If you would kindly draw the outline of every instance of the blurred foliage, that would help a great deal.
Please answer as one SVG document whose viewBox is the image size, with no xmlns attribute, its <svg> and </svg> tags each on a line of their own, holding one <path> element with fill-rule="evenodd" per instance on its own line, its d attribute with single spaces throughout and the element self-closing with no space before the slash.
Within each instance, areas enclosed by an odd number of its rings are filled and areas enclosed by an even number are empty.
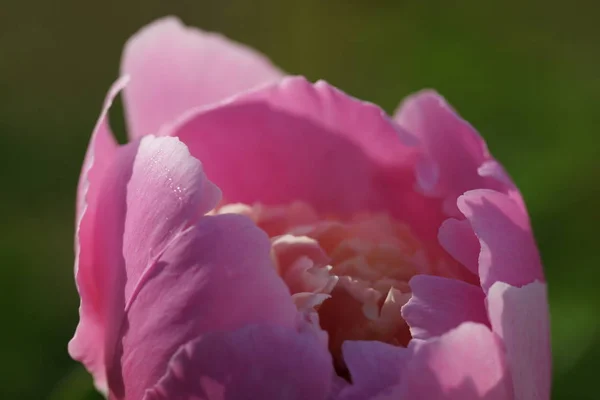
<svg viewBox="0 0 600 400">
<path fill-rule="evenodd" d="M 314 79 L 325 79 L 353 95 L 375 102 L 391 113 L 404 96 L 423 87 L 435 87 L 482 133 L 494 154 L 501 160 L 519 185 L 528 204 L 549 280 L 553 342 L 555 399 L 596 399 L 595 377 L 600 357 L 599 269 L 597 240 L 600 170 L 597 166 L 600 118 L 600 66 L 598 4 L 576 0 L 571 2 L 521 1 L 486 2 L 471 0 L 452 2 L 388 0 L 307 0 L 300 2 L 225 0 L 166 0 L 84 2 L 72 0 L 3 2 L 0 11 L 0 165 L 3 181 L 3 237 L 0 242 L 3 326 L 0 337 L 2 360 L 0 398 L 13 399 L 66 399 L 97 399 L 88 376 L 67 356 L 66 345 L 76 327 L 78 300 L 72 278 L 74 193 L 83 155 L 107 88 L 117 75 L 121 48 L 126 39 L 143 25 L 162 15 L 177 14 L 188 24 L 220 32 L 262 50 L 285 70 Z"/>
</svg>

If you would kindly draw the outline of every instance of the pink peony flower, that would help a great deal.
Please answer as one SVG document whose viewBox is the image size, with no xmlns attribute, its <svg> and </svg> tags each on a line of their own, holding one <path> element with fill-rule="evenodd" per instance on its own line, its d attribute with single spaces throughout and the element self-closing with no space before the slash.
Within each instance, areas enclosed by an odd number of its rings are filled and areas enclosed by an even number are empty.
<svg viewBox="0 0 600 400">
<path fill-rule="evenodd" d="M 164 18 L 143 29 L 126 44 L 121 68 L 123 76 L 110 91 L 88 148 L 78 190 L 75 276 L 81 300 L 79 325 L 68 351 L 93 374 L 97 387 L 113 399 L 228 399 L 412 399 L 493 399 L 548 400 L 550 387 L 550 354 L 546 286 L 524 203 L 515 185 L 489 153 L 481 137 L 436 92 L 424 91 L 406 99 L 392 119 L 376 106 L 355 99 L 321 81 L 313 84 L 300 77 L 287 77 L 259 54 L 222 37 L 185 27 L 175 18 Z M 117 145 L 106 118 L 111 101 L 123 89 L 130 143 Z"/>
</svg>

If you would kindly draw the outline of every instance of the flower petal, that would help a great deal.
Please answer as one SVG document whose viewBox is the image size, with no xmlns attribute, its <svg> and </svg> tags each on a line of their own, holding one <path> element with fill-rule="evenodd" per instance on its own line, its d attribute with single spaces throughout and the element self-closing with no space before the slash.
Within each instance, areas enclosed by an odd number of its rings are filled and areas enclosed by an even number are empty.
<svg viewBox="0 0 600 400">
<path fill-rule="evenodd" d="M 516 399 L 546 400 L 550 398 L 551 370 L 550 335 L 546 289 L 546 285 L 536 281 L 520 288 L 512 286 L 502 282 L 495 283 L 490 289 L 488 295 L 488 309 L 493 330 L 504 341 L 507 361 L 511 372 Z"/>
<path fill-rule="evenodd" d="M 395 120 L 404 128 L 420 139 L 422 153 L 417 163 L 417 180 L 421 189 L 426 193 L 447 198 L 445 204 L 448 214 L 454 216 L 459 215 L 456 206 L 456 198 L 469 189 L 488 188 L 505 191 L 514 186 L 505 173 L 500 177 L 498 167 L 491 173 L 489 168 L 483 168 L 480 175 L 479 169 L 483 164 L 493 160 L 488 152 L 485 142 L 471 125 L 464 121 L 441 96 L 434 91 L 426 90 L 405 99 L 395 114 Z"/>
<path fill-rule="evenodd" d="M 397 133 L 380 109 L 357 101 L 323 83 L 314 85 L 301 78 L 286 78 L 279 84 L 239 97 L 225 105 L 193 114 L 172 129 L 171 133 L 180 137 L 188 146 L 192 154 L 203 161 L 208 175 L 223 191 L 227 202 L 286 204 L 299 200 L 308 202 L 319 211 L 349 213 L 367 206 L 374 190 L 373 177 L 377 172 L 377 163 L 394 159 L 394 151 L 399 156 L 406 151 Z M 353 193 L 343 197 L 344 201 L 340 201 L 340 193 Z"/>
<path fill-rule="evenodd" d="M 520 204 L 508 195 L 491 190 L 483 189 L 470 191 L 461 196 L 458 201 L 458 207 L 468 220 L 480 242 L 481 248 L 479 256 L 479 273 L 482 287 L 486 293 L 494 282 L 500 281 L 516 286 L 527 284 L 537 280 L 543 280 L 543 270 L 526 211 Z"/>
<path fill-rule="evenodd" d="M 343 345 L 344 360 L 350 372 L 352 379 L 352 384 L 342 389 L 339 395 L 339 400 L 360 400 L 367 399 L 398 383 L 410 353 L 408 350 L 377 341 L 345 341 Z"/>
<path fill-rule="evenodd" d="M 85 209 L 90 208 L 90 204 L 96 201 L 98 189 L 98 182 L 101 182 L 103 175 L 112 161 L 118 146 L 110 127 L 108 113 L 114 100 L 123 88 L 127 85 L 128 77 L 123 77 L 113 83 L 106 96 L 101 113 L 95 126 L 87 149 L 78 184 L 77 201 L 77 221 L 80 225 Z"/>
<path fill-rule="evenodd" d="M 110 382 L 115 398 L 141 398 L 146 389 L 153 386 L 164 373 L 170 358 L 180 346 L 197 337 L 210 332 L 231 330 L 255 323 L 266 323 L 289 327 L 295 326 L 297 313 L 288 290 L 276 273 L 270 257 L 270 241 L 247 217 L 229 214 L 201 218 L 196 224 L 178 235 L 156 259 L 152 261 L 128 306 L 126 320 L 121 332 L 122 353 L 116 355 L 115 362 L 108 374 L 115 379 Z"/>
<path fill-rule="evenodd" d="M 480 249 L 479 241 L 475 235 L 469 221 L 465 220 L 458 220 L 453 218 L 449 218 L 442 223 L 438 232 L 438 239 L 443 248 L 456 260 L 463 265 L 474 274 L 478 275 L 478 260 Z"/>
<path fill-rule="evenodd" d="M 222 189 L 227 203 L 239 202 L 249 204 L 259 202 L 270 205 L 288 204 L 294 201 L 308 202 L 318 213 L 332 214 L 344 217 L 359 211 L 371 210 L 392 212 L 393 216 L 410 224 L 418 235 L 434 241 L 442 219 L 439 199 L 429 199 L 414 191 L 414 175 L 412 163 L 415 141 L 413 137 L 390 120 L 380 108 L 353 98 L 323 82 L 313 84 L 300 77 L 289 77 L 278 83 L 236 97 L 213 108 L 204 108 L 191 113 L 160 134 L 176 135 L 189 146 L 191 154 L 202 160 L 209 178 Z"/>
<path fill-rule="evenodd" d="M 147 136 L 141 139 L 133 167 L 132 175 L 127 187 L 127 214 L 124 235 L 123 252 L 127 267 L 127 281 L 125 294 L 126 304 L 130 303 L 136 289 L 143 285 L 142 281 L 146 276 L 146 268 L 154 264 L 155 259 L 159 257 L 171 241 L 188 227 L 194 225 L 199 218 L 215 207 L 221 196 L 220 190 L 206 178 L 199 161 L 191 156 L 186 146 L 176 138 Z"/>
<path fill-rule="evenodd" d="M 506 400 L 513 399 L 510 377 L 505 363 L 502 345 L 496 336 L 484 325 L 467 322 L 438 338 L 414 343 L 409 348 L 413 353 L 402 377 L 401 388 L 399 398 L 415 400 L 473 400 L 477 399 L 494 400 Z"/>
<path fill-rule="evenodd" d="M 102 294 L 98 292 L 101 283 L 105 278 L 104 265 L 98 263 L 98 241 L 100 236 L 94 221 L 99 217 L 98 197 L 103 188 L 102 183 L 116 155 L 118 147 L 108 124 L 108 112 L 113 100 L 126 84 L 127 80 L 123 78 L 113 84 L 106 97 L 102 111 L 91 138 L 85 158 L 78 186 L 77 203 L 77 218 L 75 275 L 77 287 L 81 301 L 79 312 L 80 321 L 75 334 L 69 345 L 69 353 L 75 359 L 80 360 L 93 375 L 96 387 L 101 391 L 106 392 L 106 381 L 104 365 L 104 330 L 103 299 Z"/>
<path fill-rule="evenodd" d="M 153 389 L 146 393 L 145 400 L 170 400 L 174 399 L 189 400 L 196 399 L 217 400 L 270 399 L 302 400 L 306 399 L 325 400 L 330 392 L 334 373 L 330 355 L 317 338 L 308 331 L 302 332 L 287 328 L 258 325 L 241 328 L 233 332 L 208 334 L 188 343 L 179 350 L 170 362 L 168 372 Z"/>
<path fill-rule="evenodd" d="M 417 275 L 411 279 L 410 286 L 412 290 L 412 296 L 408 303 L 402 307 L 402 316 L 410 327 L 412 337 L 418 339 L 427 339 L 441 335 L 465 322 L 476 322 L 489 325 L 485 305 L 485 297 L 481 288 L 458 280 L 426 275 Z"/>
<path fill-rule="evenodd" d="M 156 134 L 163 124 L 170 122 L 188 109 L 217 102 L 227 97 L 267 82 L 279 79 L 283 74 L 263 56 L 248 47 L 233 42 L 218 34 L 204 32 L 198 29 L 186 27 L 175 17 L 167 17 L 154 22 L 144 28 L 130 39 L 124 49 L 121 68 L 123 74 L 131 75 L 131 83 L 125 91 L 124 98 L 130 136 L 134 138 L 149 134 Z"/>
</svg>

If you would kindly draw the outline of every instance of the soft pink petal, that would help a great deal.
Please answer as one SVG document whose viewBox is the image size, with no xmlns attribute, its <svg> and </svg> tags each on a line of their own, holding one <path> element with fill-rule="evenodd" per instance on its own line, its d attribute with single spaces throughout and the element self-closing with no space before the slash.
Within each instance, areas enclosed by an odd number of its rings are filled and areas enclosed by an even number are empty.
<svg viewBox="0 0 600 400">
<path fill-rule="evenodd" d="M 494 400 L 508 400 L 513 399 L 510 377 L 505 363 L 502 345 L 496 336 L 484 325 L 467 322 L 438 338 L 416 343 L 409 348 L 414 352 L 404 371 L 400 388 L 395 388 L 402 399 L 421 400 L 473 400 L 477 399 Z"/>
<path fill-rule="evenodd" d="M 85 158 L 78 186 L 77 203 L 77 227 L 75 248 L 76 254 L 75 268 L 76 282 L 81 301 L 79 313 L 80 321 L 75 334 L 69 345 L 69 352 L 72 357 L 82 362 L 94 377 L 95 384 L 99 390 L 106 391 L 106 382 L 104 366 L 104 332 L 103 299 L 102 294 L 98 292 L 101 281 L 105 278 L 104 265 L 98 263 L 97 257 L 98 253 L 97 245 L 98 235 L 94 221 L 99 217 L 98 199 L 106 173 L 114 159 L 118 146 L 113 136 L 108 123 L 108 112 L 113 100 L 126 83 L 126 79 L 120 79 L 111 88 L 107 96 L 100 116 L 92 135 Z"/>
<path fill-rule="evenodd" d="M 344 360 L 350 372 L 352 379 L 352 384 L 343 388 L 339 395 L 338 400 L 362 400 L 367 399 L 398 383 L 410 353 L 408 350 L 377 341 L 346 341 L 343 345 Z"/>
<path fill-rule="evenodd" d="M 550 399 L 551 369 L 550 336 L 547 295 L 545 284 L 536 281 L 520 288 L 512 286 L 502 282 L 495 283 L 490 289 L 488 295 L 488 309 L 493 330 L 503 339 L 506 350 L 506 356 L 512 377 L 516 399 L 541 400 Z"/>
<path fill-rule="evenodd" d="M 489 325 L 485 304 L 485 297 L 481 288 L 462 281 L 434 276 L 418 275 L 411 279 L 410 284 L 412 291 L 412 296 L 408 303 L 402 307 L 402 315 L 410 327 L 412 338 L 427 339 L 441 335 L 465 322 L 477 322 L 482 324 Z"/>
<path fill-rule="evenodd" d="M 444 221 L 440 227 L 438 234 L 438 239 L 443 248 L 456 260 L 466 267 L 468 270 L 477 275 L 478 273 L 478 260 L 480 249 L 479 241 L 475 235 L 469 221 L 451 218 Z"/>
<path fill-rule="evenodd" d="M 192 157 L 178 139 L 147 137 L 118 149 L 102 181 L 97 200 L 97 209 L 101 210 L 90 223 L 93 239 L 88 250 L 93 263 L 89 269 L 95 274 L 90 284 L 95 289 L 98 323 L 78 332 L 71 352 L 79 359 L 86 359 L 92 349 L 100 371 L 107 369 L 111 398 L 141 398 L 144 390 L 155 384 L 165 371 L 169 359 L 182 344 L 209 330 L 232 329 L 248 323 L 263 322 L 292 325 L 296 318 L 296 311 L 286 287 L 276 274 L 270 258 L 270 241 L 247 217 L 238 216 L 200 217 L 218 201 L 218 190 L 206 180 L 198 161 Z M 84 337 L 91 344 L 88 349 L 79 343 Z"/>
<path fill-rule="evenodd" d="M 207 179 L 198 160 L 191 156 L 186 146 L 176 138 L 147 136 L 142 138 L 133 167 L 132 178 L 127 187 L 127 205 L 128 209 L 125 227 L 123 252 L 127 266 L 126 303 L 130 302 L 135 293 L 136 288 L 143 285 L 142 281 L 147 277 L 147 267 L 152 266 L 172 239 L 197 221 L 202 216 L 215 207 L 221 196 L 219 189 Z"/>
<path fill-rule="evenodd" d="M 317 338 L 309 332 L 300 332 L 287 328 L 260 325 L 245 327 L 233 332 L 209 334 L 188 343 L 179 350 L 170 362 L 168 372 L 153 389 L 146 393 L 144 400 L 244 400 L 248 399 L 325 400 L 330 392 L 334 373 L 330 355 Z"/>
<path fill-rule="evenodd" d="M 153 250 L 160 251 L 168 235 L 177 233 L 195 221 L 194 217 L 201 209 L 197 206 L 206 200 L 216 204 L 215 188 L 201 184 L 205 178 L 197 161 L 187 153 L 185 146 L 175 138 L 159 138 L 148 137 L 119 148 L 103 175 L 101 184 L 98 188 L 93 210 L 89 222 L 89 241 L 82 249 L 88 256 L 89 265 L 86 270 L 90 274 L 84 276 L 94 308 L 91 312 L 82 313 L 81 322 L 82 330 L 77 332 L 70 349 L 72 356 L 85 362 L 92 357 L 103 382 L 106 364 L 110 365 L 119 350 L 115 347 L 120 340 L 121 322 L 131 290 L 125 291 L 125 287 L 134 287 L 144 269 L 138 265 L 140 260 L 147 261 Z M 177 195 L 178 204 L 164 201 L 170 197 L 161 190 L 160 183 L 170 188 L 173 183 L 186 187 L 193 186 L 195 190 Z M 128 228 L 126 221 L 137 223 L 143 228 L 143 218 L 157 224 L 146 231 Z M 143 208 L 144 218 L 135 213 L 140 211 L 140 194 L 152 207 Z M 131 248 L 132 236 L 139 240 L 145 241 L 146 247 L 142 246 Z M 160 194 L 165 197 L 159 202 L 152 195 L 145 192 L 149 187 L 153 195 Z M 184 215 L 187 208 L 192 208 L 192 216 Z M 196 194 L 192 202 L 189 198 L 189 194 Z M 145 183 L 139 187 L 134 184 L 141 181 Z M 93 325 L 86 322 L 92 316 Z M 79 344 L 79 336 L 83 342 L 87 347 Z M 203 194 L 202 199 L 197 195 L 198 191 Z M 161 236 L 161 230 L 169 232 Z M 205 210 L 212 206 L 206 203 Z M 124 252 L 124 243 L 129 251 Z M 82 293 L 83 305 L 86 299 Z M 130 253 L 135 253 L 133 260 Z M 106 390 L 105 383 L 101 388 Z M 131 201 L 132 197 L 139 201 Z"/>
<path fill-rule="evenodd" d="M 308 202 L 319 212 L 347 216 L 357 211 L 374 210 L 385 210 L 411 225 L 420 236 L 436 242 L 437 231 L 444 218 L 439 199 L 429 199 L 414 191 L 414 179 L 413 162 L 416 142 L 412 136 L 392 122 L 380 108 L 353 98 L 323 82 L 313 84 L 300 77 L 292 77 L 256 91 L 239 96 L 214 108 L 196 110 L 161 133 L 178 136 L 186 143 L 194 156 L 202 160 L 208 177 L 221 188 L 227 202 L 286 204 L 298 200 Z"/>
<path fill-rule="evenodd" d="M 279 79 L 283 74 L 263 56 L 249 48 L 231 41 L 218 34 L 204 32 L 198 29 L 184 26 L 177 18 L 167 17 L 156 21 L 145 27 L 128 41 L 123 53 L 121 69 L 123 74 L 131 75 L 131 83 L 125 91 L 124 98 L 130 136 L 135 138 L 147 134 L 156 134 L 162 125 L 169 122 L 191 108 L 218 102 L 227 97 L 267 82 Z"/>
<path fill-rule="evenodd" d="M 373 179 L 378 173 L 379 165 L 399 159 L 407 151 L 393 125 L 379 108 L 357 101 L 325 84 L 312 84 L 301 78 L 286 78 L 280 83 L 237 98 L 226 105 L 192 114 L 171 131 L 187 144 L 192 154 L 203 161 L 208 175 L 223 191 L 227 202 L 286 204 L 296 200 L 307 201 L 320 211 L 343 213 L 352 212 L 368 206 L 375 189 Z M 352 196 L 339 196 L 350 192 Z"/>
<path fill-rule="evenodd" d="M 202 218 L 193 226 L 176 236 L 163 252 L 151 262 L 129 306 L 121 335 L 122 352 L 116 355 L 115 362 L 109 372 L 113 378 L 110 385 L 115 399 L 130 398 L 141 398 L 145 390 L 154 385 L 164 373 L 170 358 L 180 346 L 197 337 L 211 332 L 237 329 L 252 323 L 268 323 L 288 327 L 293 327 L 298 316 L 289 292 L 275 271 L 270 258 L 270 242 L 266 235 L 253 224 L 247 217 L 230 214 Z"/>
<path fill-rule="evenodd" d="M 445 197 L 448 215 L 457 215 L 456 198 L 467 190 L 479 188 L 489 188 L 503 190 L 514 187 L 507 175 L 502 173 L 503 181 L 499 180 L 500 176 L 498 168 L 491 173 L 492 168 L 482 169 L 482 173 L 490 172 L 484 177 L 478 169 L 485 163 L 492 161 L 484 141 L 470 124 L 463 120 L 441 96 L 434 91 L 426 90 L 409 97 L 404 101 L 396 112 L 395 119 L 401 126 L 419 138 L 422 152 L 417 163 L 417 180 L 421 189 L 428 194 Z"/>
<path fill-rule="evenodd" d="M 468 220 L 480 242 L 481 248 L 479 256 L 479 273 L 483 289 L 487 292 L 491 285 L 498 281 L 504 282 L 516 286 L 527 284 L 535 280 L 543 280 L 543 270 L 527 214 L 522 205 L 508 195 L 491 190 L 482 189 L 470 191 L 461 196 L 458 201 L 458 207 Z"/>
<path fill-rule="evenodd" d="M 123 88 L 127 85 L 128 77 L 122 77 L 113 84 L 106 96 L 101 113 L 92 134 L 85 156 L 78 184 L 77 201 L 77 222 L 80 223 L 85 209 L 89 208 L 90 204 L 96 201 L 98 186 L 97 182 L 100 182 L 106 170 L 110 164 L 118 147 L 118 145 L 110 128 L 108 114 L 114 100 Z"/>
</svg>

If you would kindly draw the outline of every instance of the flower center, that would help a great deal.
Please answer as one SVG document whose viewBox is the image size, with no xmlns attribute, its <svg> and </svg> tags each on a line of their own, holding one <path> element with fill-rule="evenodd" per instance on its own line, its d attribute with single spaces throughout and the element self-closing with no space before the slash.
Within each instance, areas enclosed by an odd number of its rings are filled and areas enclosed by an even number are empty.
<svg viewBox="0 0 600 400">
<path fill-rule="evenodd" d="M 358 214 L 347 221 L 319 215 L 306 203 L 294 203 L 287 206 L 275 206 L 231 204 L 220 207 L 215 213 L 234 213 L 246 215 L 270 236 L 272 244 L 272 255 L 277 271 L 289 288 L 296 306 L 328 332 L 330 348 L 338 374 L 348 377 L 342 355 L 342 343 L 346 340 L 376 340 L 399 346 L 406 346 L 411 337 L 408 327 L 401 316 L 400 309 L 410 298 L 411 294 L 408 282 L 412 276 L 426 269 L 427 263 L 423 248 L 407 226 L 395 221 L 385 214 Z"/>
</svg>

